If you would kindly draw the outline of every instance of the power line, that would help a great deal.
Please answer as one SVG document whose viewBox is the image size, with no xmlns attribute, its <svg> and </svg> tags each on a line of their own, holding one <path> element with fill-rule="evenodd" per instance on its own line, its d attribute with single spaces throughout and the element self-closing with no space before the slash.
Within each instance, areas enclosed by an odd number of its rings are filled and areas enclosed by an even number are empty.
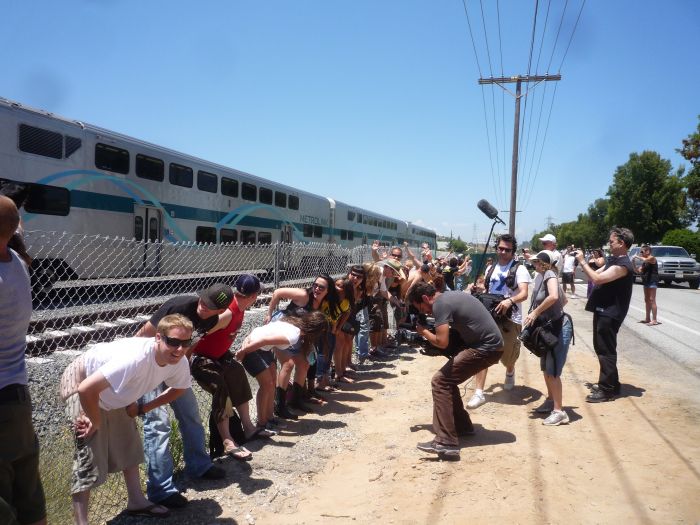
<svg viewBox="0 0 700 525">
<path fill-rule="evenodd" d="M 567 55 L 579 22 L 581 17 L 582 12 L 586 2 L 586 0 L 583 0 L 573 29 L 568 43 L 563 57 L 558 70 L 560 72 L 564 62 Z"/>
</svg>

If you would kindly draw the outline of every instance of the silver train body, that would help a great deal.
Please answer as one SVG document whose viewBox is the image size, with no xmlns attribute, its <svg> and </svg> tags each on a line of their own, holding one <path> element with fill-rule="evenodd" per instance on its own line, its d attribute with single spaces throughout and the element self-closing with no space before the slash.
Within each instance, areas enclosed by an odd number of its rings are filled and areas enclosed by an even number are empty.
<svg viewBox="0 0 700 525">
<path fill-rule="evenodd" d="M 66 252 L 65 247 L 58 253 L 55 246 L 38 246 L 42 236 L 35 236 L 32 246 L 40 255 L 39 267 L 60 266 L 63 274 L 76 278 L 123 277 L 145 272 L 168 274 L 209 271 L 206 258 L 195 256 L 201 247 L 216 244 L 228 246 L 255 245 L 260 247 L 261 261 L 246 260 L 243 265 L 263 268 L 269 265 L 270 244 L 325 243 L 351 248 L 378 240 L 385 246 L 407 243 L 416 249 L 424 242 L 436 249 L 436 232 L 411 223 L 239 171 L 98 127 L 65 118 L 0 98 L 0 182 L 14 182 L 29 186 L 29 196 L 23 212 L 24 229 L 29 232 L 58 232 L 129 239 L 141 244 L 159 244 L 163 249 L 189 251 L 190 257 L 145 256 L 138 250 L 132 255 L 102 253 L 103 264 L 98 266 L 85 260 L 85 254 Z M 300 261 L 285 261 L 291 267 Z"/>
</svg>

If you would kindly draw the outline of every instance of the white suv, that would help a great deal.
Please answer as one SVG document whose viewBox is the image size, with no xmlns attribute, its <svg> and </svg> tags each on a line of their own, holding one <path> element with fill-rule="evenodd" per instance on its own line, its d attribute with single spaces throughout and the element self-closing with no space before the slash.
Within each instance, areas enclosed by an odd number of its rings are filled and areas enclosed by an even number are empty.
<svg viewBox="0 0 700 525">
<path fill-rule="evenodd" d="M 652 246 L 651 251 L 652 255 L 657 258 L 659 279 L 667 285 L 673 282 L 688 282 L 690 289 L 698 289 L 700 282 L 700 264 L 693 258 L 695 254 L 691 257 L 684 248 L 676 246 Z M 640 247 L 634 247 L 629 252 L 630 259 L 639 253 Z M 638 266 L 641 263 L 637 260 L 632 262 Z"/>
</svg>

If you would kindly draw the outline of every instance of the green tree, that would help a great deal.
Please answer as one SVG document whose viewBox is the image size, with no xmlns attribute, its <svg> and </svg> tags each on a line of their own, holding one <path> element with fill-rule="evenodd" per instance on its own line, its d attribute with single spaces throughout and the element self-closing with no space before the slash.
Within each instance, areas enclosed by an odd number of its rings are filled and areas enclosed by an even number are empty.
<svg viewBox="0 0 700 525">
<path fill-rule="evenodd" d="M 460 237 L 456 239 L 451 239 L 448 244 L 449 250 L 456 253 L 466 253 L 468 246 L 466 242 L 462 241 Z"/>
<path fill-rule="evenodd" d="M 608 191 L 609 201 L 606 223 L 630 228 L 634 232 L 636 241 L 654 243 L 661 239 L 666 231 L 684 226 L 682 216 L 685 203 L 684 185 L 681 176 L 682 170 L 673 175 L 670 161 L 662 158 L 657 152 L 645 151 L 640 154 L 632 153 L 627 163 L 618 167 L 614 175 L 614 180 Z"/>
<path fill-rule="evenodd" d="M 695 222 L 700 226 L 700 122 L 696 132 L 691 134 L 682 141 L 683 147 L 677 150 L 684 158 L 690 162 L 691 167 L 688 173 L 683 179 L 684 184 L 687 191 L 686 216 L 689 222 Z"/>
<path fill-rule="evenodd" d="M 663 245 L 680 246 L 686 249 L 690 255 L 691 254 L 700 255 L 700 233 L 685 229 L 674 229 L 674 230 L 667 231 L 662 240 Z"/>
</svg>

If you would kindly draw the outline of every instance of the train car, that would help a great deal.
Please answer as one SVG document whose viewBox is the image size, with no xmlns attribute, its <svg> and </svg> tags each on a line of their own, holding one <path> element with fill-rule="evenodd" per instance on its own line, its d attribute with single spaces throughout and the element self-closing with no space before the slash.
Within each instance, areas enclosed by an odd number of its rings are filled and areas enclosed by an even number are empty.
<svg viewBox="0 0 700 525">
<path fill-rule="evenodd" d="M 212 270 L 206 258 L 195 257 L 201 244 L 259 245 L 260 260 L 241 263 L 249 267 L 271 267 L 269 245 L 276 243 L 337 243 L 344 247 L 354 247 L 378 239 L 388 244 L 399 239 L 406 223 L 383 215 L 341 204 L 336 201 L 101 128 L 62 117 L 0 98 L 0 179 L 29 185 L 30 193 L 23 216 L 25 230 L 66 232 L 147 241 L 134 244 L 134 254 L 100 254 L 105 263 L 98 267 L 78 256 L 51 257 L 51 246 L 42 251 L 43 265 L 60 265 L 64 274 L 79 278 L 107 277 Z M 163 257 L 165 249 L 188 250 L 188 257 Z M 149 242 L 159 246 L 147 253 Z M 284 266 L 293 266 L 294 261 L 286 261 Z"/>
</svg>

